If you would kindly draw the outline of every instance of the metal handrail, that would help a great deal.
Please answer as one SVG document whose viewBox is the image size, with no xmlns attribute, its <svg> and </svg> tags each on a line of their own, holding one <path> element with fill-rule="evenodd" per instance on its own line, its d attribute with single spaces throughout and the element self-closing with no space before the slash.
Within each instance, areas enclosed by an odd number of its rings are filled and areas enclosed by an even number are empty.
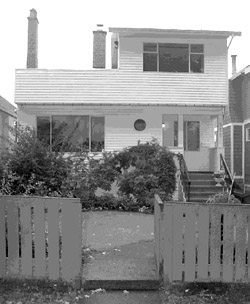
<svg viewBox="0 0 250 304">
<path fill-rule="evenodd" d="M 232 186 L 233 180 L 233 176 L 232 176 L 227 164 L 222 154 L 220 154 L 220 162 L 221 164 L 224 168 L 224 170 L 227 176 L 228 176 L 229 184 L 226 180 L 226 183 L 230 185 L 231 186 Z"/>
<path fill-rule="evenodd" d="M 187 198 L 187 201 L 190 201 L 190 191 L 191 181 L 188 170 L 185 160 L 182 154 L 180 153 L 178 153 L 178 157 L 180 166 L 181 179 L 183 183 L 183 186 L 186 198 Z"/>
</svg>

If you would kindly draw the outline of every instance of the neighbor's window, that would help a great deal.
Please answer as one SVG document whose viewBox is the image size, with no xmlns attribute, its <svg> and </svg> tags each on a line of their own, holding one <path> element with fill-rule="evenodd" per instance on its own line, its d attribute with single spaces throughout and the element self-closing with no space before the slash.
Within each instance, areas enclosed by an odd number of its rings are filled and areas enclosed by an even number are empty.
<svg viewBox="0 0 250 304">
<path fill-rule="evenodd" d="M 198 151 L 200 148 L 200 123 L 197 121 L 185 121 L 184 124 L 184 150 L 187 151 Z"/>
<path fill-rule="evenodd" d="M 187 44 L 165 43 L 143 43 L 143 71 L 148 71 L 171 72 L 181 72 L 204 73 L 204 45 L 200 44 Z"/>
<path fill-rule="evenodd" d="M 250 141 L 250 128 L 247 128 L 246 131 L 246 141 Z"/>
<path fill-rule="evenodd" d="M 78 116 L 67 116 L 57 115 L 59 116 L 45 117 L 37 117 L 37 135 L 40 140 L 42 140 L 48 144 L 53 144 L 53 150 L 58 151 L 60 150 L 64 152 L 77 152 L 82 151 L 101 152 L 104 148 L 104 117 Z"/>
</svg>

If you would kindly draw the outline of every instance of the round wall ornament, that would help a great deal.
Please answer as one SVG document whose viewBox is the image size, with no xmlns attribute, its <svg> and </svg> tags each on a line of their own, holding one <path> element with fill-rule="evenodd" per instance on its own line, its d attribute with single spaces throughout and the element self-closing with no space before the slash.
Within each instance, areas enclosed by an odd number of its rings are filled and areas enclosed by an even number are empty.
<svg viewBox="0 0 250 304">
<path fill-rule="evenodd" d="M 134 126 L 135 130 L 140 131 L 141 131 L 145 130 L 146 126 L 146 122 L 142 119 L 138 119 L 134 122 Z"/>
</svg>

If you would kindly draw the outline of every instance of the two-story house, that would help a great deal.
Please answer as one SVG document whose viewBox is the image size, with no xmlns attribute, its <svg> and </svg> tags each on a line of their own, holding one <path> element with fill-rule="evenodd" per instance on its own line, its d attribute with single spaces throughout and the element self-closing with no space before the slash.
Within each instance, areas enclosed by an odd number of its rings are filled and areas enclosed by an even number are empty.
<svg viewBox="0 0 250 304">
<path fill-rule="evenodd" d="M 236 63 L 234 63 L 233 75 L 229 80 L 229 102 L 225 110 L 224 127 L 224 137 L 225 155 L 225 159 L 232 174 L 235 174 L 235 178 L 242 181 L 247 190 L 250 191 L 250 65 L 236 73 Z M 236 57 L 232 59 L 236 62 Z"/>
<path fill-rule="evenodd" d="M 15 124 L 17 118 L 16 115 L 16 109 L 14 105 L 13 105 L 0 95 L 0 149 L 7 146 L 8 142 L 8 138 L 12 138 L 14 136 L 11 132 L 11 127 L 13 128 Z"/>
<path fill-rule="evenodd" d="M 241 32 L 198 30 L 186 30 L 143 28 L 108 28 L 111 35 L 111 68 L 106 69 L 106 32 L 100 26 L 93 34 L 93 70 L 64 70 L 38 69 L 37 51 L 38 47 L 37 33 L 38 25 L 36 10 L 31 10 L 29 20 L 27 69 L 16 69 L 15 101 L 18 106 L 18 119 L 20 123 L 25 122 L 36 127 L 38 136 L 46 139 L 50 143 L 55 141 L 59 133 L 68 139 L 69 146 L 77 151 L 79 146 L 91 152 L 108 151 L 116 150 L 155 138 L 163 145 L 173 151 L 182 153 L 189 171 L 214 171 L 219 169 L 219 153 L 223 153 L 223 114 L 228 98 L 228 54 L 227 37 L 240 36 Z M 218 130 L 216 140 L 214 129 Z"/>
</svg>

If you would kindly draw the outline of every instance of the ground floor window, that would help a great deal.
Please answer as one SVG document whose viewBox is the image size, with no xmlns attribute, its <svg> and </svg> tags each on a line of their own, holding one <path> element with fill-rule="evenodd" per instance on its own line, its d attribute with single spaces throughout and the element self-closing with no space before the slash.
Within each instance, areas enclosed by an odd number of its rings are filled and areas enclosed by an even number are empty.
<svg viewBox="0 0 250 304">
<path fill-rule="evenodd" d="M 85 151 L 90 152 L 101 152 L 104 148 L 104 117 L 94 116 L 87 116 L 65 115 L 57 115 L 53 116 L 37 116 L 37 135 L 39 139 L 43 141 L 47 144 L 52 146 L 54 151 L 73 152 Z"/>
<path fill-rule="evenodd" d="M 198 151 L 200 148 L 200 122 L 198 121 L 184 121 L 184 150 L 187 151 Z"/>
</svg>

